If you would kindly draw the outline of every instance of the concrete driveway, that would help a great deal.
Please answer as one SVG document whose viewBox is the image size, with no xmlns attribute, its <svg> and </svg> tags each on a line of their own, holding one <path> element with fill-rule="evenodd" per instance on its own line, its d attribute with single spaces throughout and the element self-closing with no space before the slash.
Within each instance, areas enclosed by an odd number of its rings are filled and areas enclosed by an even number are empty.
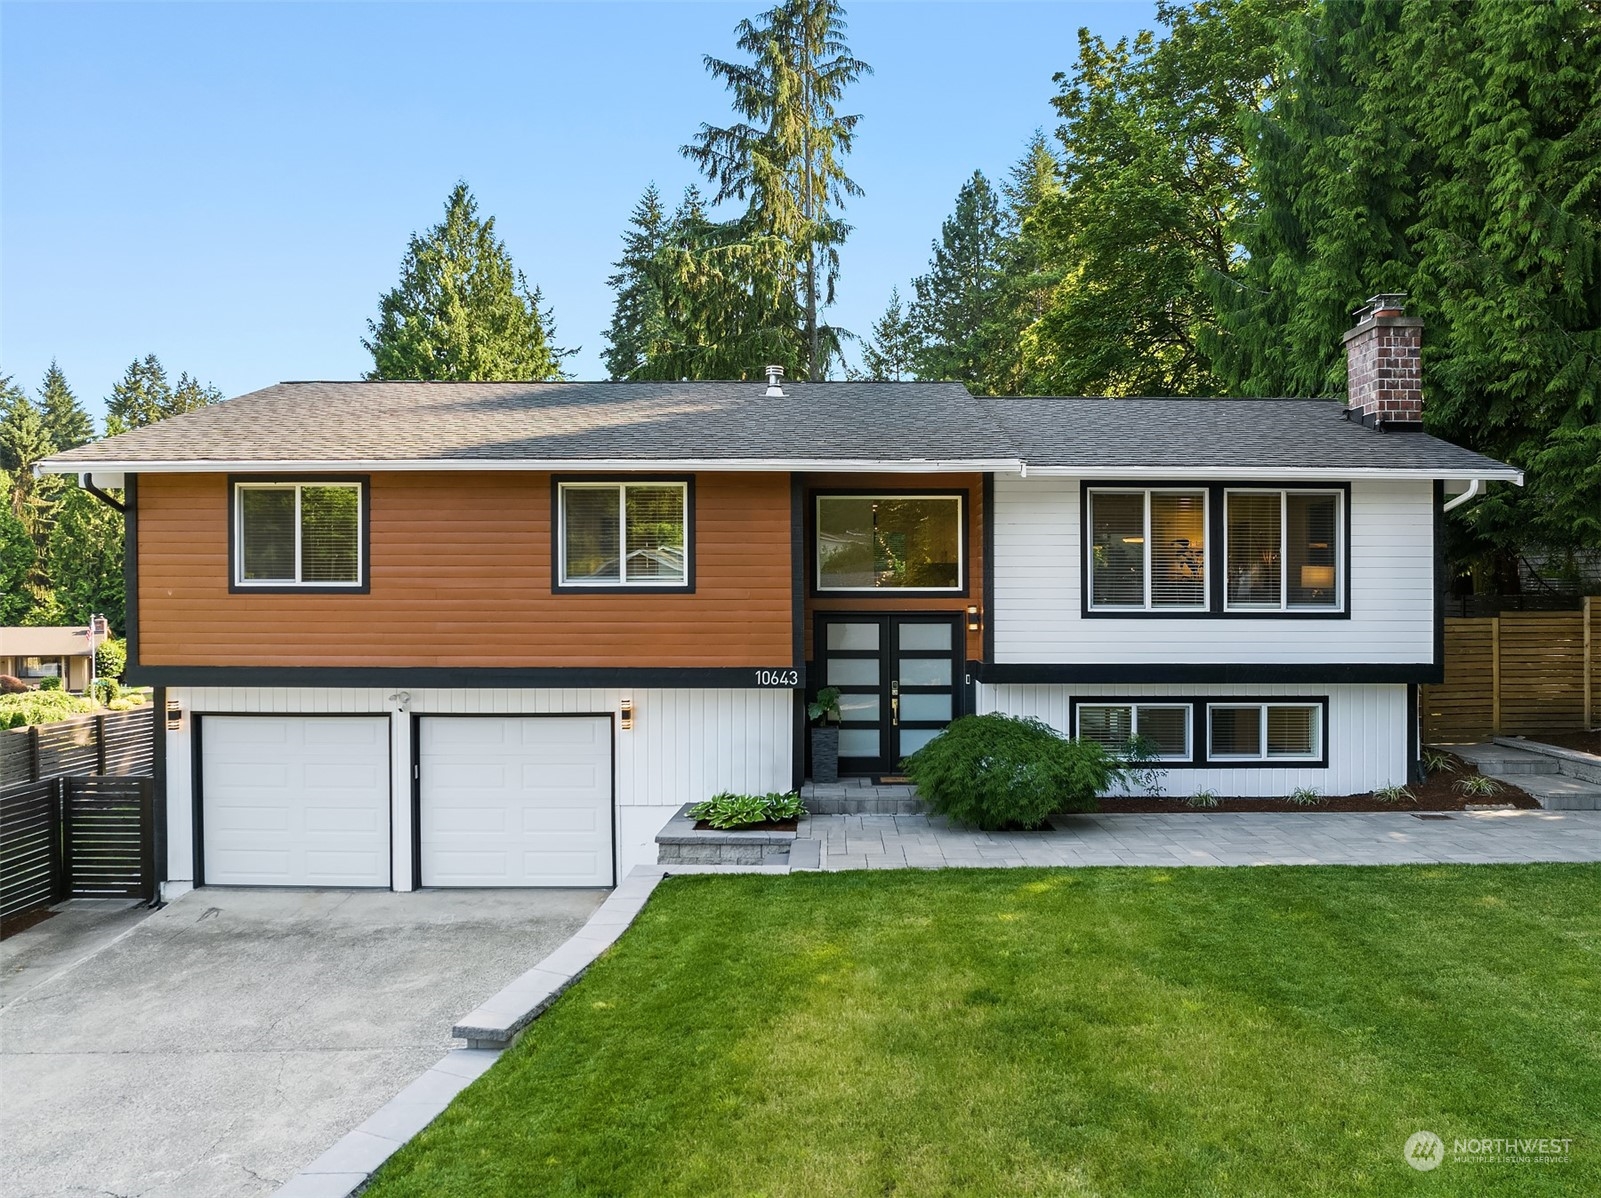
<svg viewBox="0 0 1601 1198">
<path fill-rule="evenodd" d="M 383 892 L 201 889 L 142 919 L 112 911 L 102 927 L 64 921 L 51 944 L 51 920 L 6 941 L 0 953 L 6 980 L 0 1014 L 0 1193 L 11 1196 L 106 1195 L 214 1198 L 267 1194 L 397 1093 L 450 1047 L 452 1022 L 543 957 L 581 927 L 606 896 L 603 890 Z"/>
</svg>

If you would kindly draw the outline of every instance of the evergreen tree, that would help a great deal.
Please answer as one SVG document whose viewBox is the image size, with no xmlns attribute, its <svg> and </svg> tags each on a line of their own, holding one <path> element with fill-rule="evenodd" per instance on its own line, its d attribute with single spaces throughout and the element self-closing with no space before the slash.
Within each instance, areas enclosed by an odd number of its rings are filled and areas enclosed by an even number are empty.
<svg viewBox="0 0 1601 1198">
<path fill-rule="evenodd" d="M 935 243 L 928 273 L 914 280 L 915 297 L 909 315 L 917 335 L 916 374 L 920 379 L 960 381 L 982 391 L 994 348 L 991 344 L 1004 267 L 1003 220 L 997 194 L 983 173 L 978 170 L 960 189 L 953 215 L 943 222 L 940 241 Z"/>
<path fill-rule="evenodd" d="M 188 413 L 222 401 L 222 392 L 213 384 L 202 384 L 184 371 L 172 391 L 170 399 L 161 414 L 161 418 Z"/>
<path fill-rule="evenodd" d="M 839 215 L 848 197 L 862 194 L 843 168 L 860 117 L 836 111 L 847 87 L 872 69 L 851 55 L 845 36 L 844 8 L 834 0 L 783 0 L 776 7 L 736 26 L 737 44 L 750 61 L 737 63 L 706 57 L 706 68 L 728 86 L 739 122 L 726 128 L 707 125 L 683 151 L 717 187 L 712 203 L 734 198 L 748 205 L 732 236 L 721 240 L 707 269 L 744 288 L 751 313 L 742 323 L 763 341 L 782 330 L 790 351 L 771 358 L 808 378 L 823 379 L 839 351 L 840 333 L 821 321 L 821 310 L 833 302 L 839 269 L 838 248 L 850 230 Z"/>
<path fill-rule="evenodd" d="M 667 244 L 672 231 L 657 188 L 652 183 L 631 213 L 629 230 L 624 233 L 624 251 L 607 283 L 615 292 L 613 317 L 604 336 L 607 346 L 601 357 L 612 380 L 632 380 L 650 362 L 653 350 L 663 342 L 666 331 L 664 287 L 658 257 Z"/>
<path fill-rule="evenodd" d="M 457 184 L 446 201 L 445 219 L 422 235 L 412 235 L 402 266 L 400 283 L 380 299 L 378 320 L 367 322 L 371 339 L 362 341 L 375 360 L 370 379 L 481 380 L 551 380 L 561 378 L 560 360 L 570 352 L 553 348 L 553 324 L 538 289 L 531 289 L 494 231 L 494 218 L 478 219 L 476 202 L 464 181 Z"/>
<path fill-rule="evenodd" d="M 66 486 L 62 491 L 56 506 L 53 523 L 43 548 L 43 565 L 51 584 L 51 622 L 58 620 L 75 623 L 86 621 L 91 613 L 105 614 L 114 629 L 125 629 L 125 597 L 123 572 L 124 526 L 122 515 L 78 486 Z"/>
<path fill-rule="evenodd" d="M 64 374 L 53 359 L 46 373 L 39 393 L 42 418 L 47 434 L 57 451 L 78 447 L 95 439 L 95 428 L 93 420 L 67 384 Z"/>
<path fill-rule="evenodd" d="M 9 569 L 26 560 L 27 566 L 23 590 L 30 616 L 50 606 L 50 581 L 44 567 L 43 548 L 51 529 L 54 502 L 61 488 L 61 480 L 53 476 L 35 477 L 32 467 L 55 450 L 37 406 L 21 388 L 14 385 L 10 376 L 0 376 L 0 467 L 8 481 L 6 505 L 12 519 L 6 523 L 12 537 L 19 531 L 29 544 L 26 552 L 13 546 L 5 553 Z"/>
<path fill-rule="evenodd" d="M 860 377 L 874 381 L 907 381 L 914 376 L 916 356 L 919 346 L 915 328 L 909 316 L 904 313 L 899 290 L 892 289 L 890 300 L 885 312 L 872 326 L 870 340 L 863 346 L 863 367 Z"/>
<path fill-rule="evenodd" d="M 26 528 L 14 513 L 11 503 L 0 504 L 0 625 L 13 626 L 25 623 L 35 604 L 34 580 L 37 557 L 34 543 Z M 13 482 L 9 471 L 0 468 L 0 488 L 7 497 L 13 495 Z"/>
<path fill-rule="evenodd" d="M 153 353 L 141 360 L 137 359 L 130 364 L 121 380 L 115 384 L 107 401 L 106 431 L 109 436 L 152 424 L 160 420 L 172 406 L 172 389 L 164 368 Z"/>
<path fill-rule="evenodd" d="M 1037 337 L 1037 326 L 1053 302 L 1063 274 L 1052 257 L 1043 217 L 1062 192 L 1061 165 L 1041 131 L 1036 133 L 1002 185 L 1001 281 L 988 341 L 993 351 L 981 387 L 990 394 L 1024 394 L 1048 389 L 1035 381 L 1035 373 L 1048 377 L 1054 365 Z"/>
</svg>

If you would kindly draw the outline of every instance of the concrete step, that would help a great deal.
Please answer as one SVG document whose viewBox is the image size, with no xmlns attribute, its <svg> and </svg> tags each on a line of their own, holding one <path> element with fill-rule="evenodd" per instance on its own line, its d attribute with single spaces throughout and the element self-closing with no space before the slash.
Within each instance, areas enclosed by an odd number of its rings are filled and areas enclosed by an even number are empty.
<svg viewBox="0 0 1601 1198">
<path fill-rule="evenodd" d="M 1561 773 L 1561 763 L 1555 758 L 1526 750 L 1495 743 L 1452 746 L 1451 751 L 1478 768 L 1482 773 L 1498 776 L 1556 775 Z"/>
<path fill-rule="evenodd" d="M 1601 810 L 1601 785 L 1562 775 L 1525 775 L 1504 779 L 1529 793 L 1544 808 L 1554 810 Z"/>
<path fill-rule="evenodd" d="M 1562 747 L 1533 742 L 1520 738 L 1497 737 L 1495 743 L 1502 747 L 1522 750 L 1553 760 L 1561 773 L 1584 781 L 1601 784 L 1601 756 Z"/>
</svg>

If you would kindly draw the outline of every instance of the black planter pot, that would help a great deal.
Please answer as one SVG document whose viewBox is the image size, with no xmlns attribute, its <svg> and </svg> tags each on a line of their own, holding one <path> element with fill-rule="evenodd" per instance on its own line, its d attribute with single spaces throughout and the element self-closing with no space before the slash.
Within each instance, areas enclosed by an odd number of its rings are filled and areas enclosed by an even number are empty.
<svg viewBox="0 0 1601 1198">
<path fill-rule="evenodd" d="M 837 727 L 820 726 L 811 728 L 811 777 L 815 783 L 833 783 L 838 781 L 838 759 L 839 731 Z"/>
</svg>

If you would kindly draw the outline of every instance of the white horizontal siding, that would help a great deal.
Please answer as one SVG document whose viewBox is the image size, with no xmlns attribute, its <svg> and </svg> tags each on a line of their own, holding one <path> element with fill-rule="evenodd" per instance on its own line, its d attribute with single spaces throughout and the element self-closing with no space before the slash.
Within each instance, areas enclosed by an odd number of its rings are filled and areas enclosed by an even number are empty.
<svg viewBox="0 0 1601 1198">
<path fill-rule="evenodd" d="M 1000 476 L 995 481 L 995 588 L 992 613 L 996 662 L 1057 664 L 1360 663 L 1408 664 L 1433 660 L 1433 530 L 1432 483 L 1411 481 L 1364 481 L 1352 483 L 1348 524 L 1350 538 L 1349 619 L 1083 619 L 1082 614 L 1080 479 Z M 1220 567 L 1222 546 L 1208 546 L 1209 569 Z"/>
<path fill-rule="evenodd" d="M 1312 787 L 1329 796 L 1366 793 L 1383 786 L 1404 784 L 1408 775 L 1405 685 L 1238 685 L 1174 686 L 1157 684 L 1029 685 L 1002 684 L 977 687 L 977 711 L 1037 718 L 1070 736 L 1069 703 L 1070 698 L 1192 698 L 1199 699 L 1328 697 L 1329 706 L 1326 731 L 1329 767 L 1169 768 L 1159 783 L 1167 796 L 1183 796 L 1208 788 L 1221 796 L 1281 797 L 1300 787 Z"/>
<path fill-rule="evenodd" d="M 619 870 L 656 859 L 652 837 L 677 806 L 725 790 L 748 793 L 789 790 L 792 780 L 792 692 L 786 689 L 476 689 L 404 688 L 409 695 L 409 711 L 416 714 L 618 713 L 625 695 L 633 700 L 633 729 L 616 729 L 616 784 L 619 812 Z M 170 878 L 192 879 L 192 715 L 212 713 L 394 713 L 396 688 L 328 688 L 294 687 L 172 688 L 166 693 L 185 713 L 180 730 L 167 732 Z M 410 717 L 393 715 L 395 817 L 394 853 L 397 887 L 410 885 Z"/>
</svg>

